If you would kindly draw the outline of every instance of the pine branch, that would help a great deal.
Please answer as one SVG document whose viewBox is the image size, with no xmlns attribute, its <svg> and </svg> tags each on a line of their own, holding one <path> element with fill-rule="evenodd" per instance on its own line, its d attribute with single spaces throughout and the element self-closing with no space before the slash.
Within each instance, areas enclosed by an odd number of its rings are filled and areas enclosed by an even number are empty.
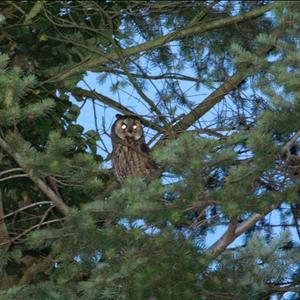
<svg viewBox="0 0 300 300">
<path fill-rule="evenodd" d="M 194 24 L 186 27 L 177 31 L 164 35 L 158 38 L 151 41 L 140 44 L 136 46 L 130 47 L 123 51 L 125 57 L 138 54 L 144 51 L 147 51 L 158 48 L 172 41 L 189 36 L 194 34 L 198 34 L 206 31 L 225 27 L 233 24 L 245 21 L 249 19 L 257 17 L 275 8 L 278 4 L 277 2 L 273 2 L 273 3 L 262 6 L 244 14 L 236 16 L 225 18 L 219 20 L 215 20 L 205 23 Z M 113 61 L 118 59 L 118 54 L 116 51 L 112 51 L 104 57 L 100 54 L 96 56 L 81 62 L 63 71 L 59 74 L 53 77 L 45 82 L 52 83 L 64 80 L 75 74 L 83 72 L 89 70 L 96 70 L 102 65 L 108 62 Z"/>
<path fill-rule="evenodd" d="M 64 203 L 63 199 L 52 190 L 43 180 L 38 177 L 34 175 L 33 176 L 32 170 L 29 169 L 23 164 L 21 156 L 15 151 L 14 151 L 6 141 L 0 137 L 0 147 L 8 154 L 14 159 L 27 175 L 34 183 L 45 195 L 46 197 L 50 199 L 57 208 L 63 215 L 67 215 L 69 211 L 69 207 Z"/>
<path fill-rule="evenodd" d="M 252 65 L 247 66 L 249 67 L 238 70 L 234 75 L 230 77 L 217 89 L 207 97 L 197 106 L 190 112 L 183 117 L 179 122 L 174 125 L 172 129 L 175 133 L 177 132 L 184 131 L 211 109 L 214 106 L 218 103 L 230 92 L 236 89 L 246 78 L 252 74 L 253 70 Z M 274 45 L 270 45 L 270 46 L 262 48 L 256 51 L 256 54 L 258 57 L 262 57 L 269 53 L 274 47 Z M 274 37 L 278 38 L 281 33 L 281 30 L 277 28 L 273 32 Z"/>
<path fill-rule="evenodd" d="M 228 229 L 218 241 L 210 247 L 210 253 L 212 257 L 216 257 L 224 251 L 230 243 L 234 241 L 237 237 L 244 233 L 252 227 L 261 219 L 266 215 L 271 212 L 274 208 L 278 207 L 278 205 L 272 205 L 270 209 L 264 214 L 256 213 L 251 216 L 248 220 L 246 220 L 240 224 L 235 228 L 233 233 L 233 227 L 231 223 L 229 225 Z M 283 147 L 283 152 L 294 140 L 296 135 Z"/>
<path fill-rule="evenodd" d="M 11 243 L 10 237 L 7 228 L 4 218 L 4 211 L 2 201 L 2 194 L 0 190 L 0 249 L 2 254 L 8 250 Z M 3 270 L 0 270 L 0 288 L 4 286 L 9 286 L 10 284 L 10 278 L 4 268 Z"/>
</svg>

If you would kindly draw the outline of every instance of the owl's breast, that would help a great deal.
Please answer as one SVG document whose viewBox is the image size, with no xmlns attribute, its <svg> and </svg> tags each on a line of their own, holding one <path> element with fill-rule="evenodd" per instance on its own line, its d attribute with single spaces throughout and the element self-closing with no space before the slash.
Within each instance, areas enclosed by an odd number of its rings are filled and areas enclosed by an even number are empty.
<svg viewBox="0 0 300 300">
<path fill-rule="evenodd" d="M 119 182 L 122 183 L 129 177 L 137 178 L 141 177 L 145 177 L 149 175 L 154 172 L 157 168 L 155 164 L 152 160 L 148 153 L 142 152 L 140 147 L 136 147 L 133 145 L 124 145 L 119 143 L 114 145 L 114 148 L 112 156 L 112 160 L 113 170 L 116 177 Z"/>
</svg>

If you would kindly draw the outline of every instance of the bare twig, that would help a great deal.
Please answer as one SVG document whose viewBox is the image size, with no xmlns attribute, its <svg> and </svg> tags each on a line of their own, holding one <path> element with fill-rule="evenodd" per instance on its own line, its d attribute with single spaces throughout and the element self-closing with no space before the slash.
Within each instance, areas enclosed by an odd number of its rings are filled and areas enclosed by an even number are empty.
<svg viewBox="0 0 300 300">
<path fill-rule="evenodd" d="M 16 214 L 18 214 L 18 213 L 30 208 L 40 205 L 48 204 L 52 204 L 52 202 L 50 201 L 42 201 L 34 203 L 33 203 L 25 206 L 12 212 L 7 214 L 0 218 L 0 221 Z"/>
<path fill-rule="evenodd" d="M 108 97 L 96 92 L 97 91 L 88 91 L 77 87 L 71 90 L 72 94 L 79 97 L 85 97 L 99 100 L 103 103 L 113 108 L 122 113 L 132 115 L 136 115 L 135 113 L 119 103 Z M 147 127 L 151 128 L 160 132 L 164 132 L 163 128 L 156 124 L 155 124 L 140 116 L 138 116 Z"/>
<path fill-rule="evenodd" d="M 6 174 L 19 171 L 22 171 L 22 168 L 14 168 L 0 172 L 0 177 Z"/>
<path fill-rule="evenodd" d="M 42 217 L 39 223 L 40 226 L 44 223 L 49 214 L 54 207 L 52 204 L 45 212 Z M 40 228 L 39 226 L 38 228 Z"/>
<path fill-rule="evenodd" d="M 162 123 L 167 127 L 168 123 L 164 117 L 162 113 L 158 108 L 156 104 L 148 97 L 140 87 L 134 77 L 129 71 L 125 61 L 125 56 L 122 52 L 126 49 L 122 49 L 118 42 L 114 40 L 113 43 L 118 54 L 120 58 L 120 63 L 123 69 L 129 80 L 134 87 L 138 93 L 149 106 L 153 112 L 157 114 L 157 116 Z"/>
<path fill-rule="evenodd" d="M 36 224 L 36 225 L 30 227 L 17 236 L 12 239 L 8 242 L 9 241 L 1 243 L 0 242 L 0 247 L 9 243 L 11 243 L 15 242 L 22 237 L 26 235 L 33 230 L 42 226 L 43 226 L 55 223 L 60 222 L 63 220 L 61 219 L 53 219 L 55 220 L 44 221 L 46 222 Z"/>
<path fill-rule="evenodd" d="M 2 178 L 1 177 L 0 182 L 2 182 L 13 179 L 17 178 L 28 177 L 28 175 L 26 174 L 16 174 L 18 175 L 13 175 L 5 177 L 6 178 Z"/>
</svg>

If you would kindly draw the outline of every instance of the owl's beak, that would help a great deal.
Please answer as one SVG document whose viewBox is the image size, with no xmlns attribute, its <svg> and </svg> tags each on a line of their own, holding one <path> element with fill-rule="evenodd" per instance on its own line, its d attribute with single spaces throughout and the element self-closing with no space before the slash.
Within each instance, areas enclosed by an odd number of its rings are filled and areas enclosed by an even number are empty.
<svg viewBox="0 0 300 300">
<path fill-rule="evenodd" d="M 129 129 L 126 134 L 126 137 L 130 139 L 134 137 L 134 133 L 132 129 Z"/>
</svg>

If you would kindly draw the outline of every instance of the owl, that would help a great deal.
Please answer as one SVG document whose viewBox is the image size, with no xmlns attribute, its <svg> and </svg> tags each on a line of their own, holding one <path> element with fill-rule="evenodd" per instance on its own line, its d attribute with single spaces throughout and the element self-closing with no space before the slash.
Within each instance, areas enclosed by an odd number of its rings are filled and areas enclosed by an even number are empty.
<svg viewBox="0 0 300 300">
<path fill-rule="evenodd" d="M 116 118 L 117 118 L 112 127 L 111 137 L 113 146 L 112 159 L 113 172 L 119 183 L 123 184 L 125 180 L 130 177 L 135 178 L 144 178 L 155 172 L 158 168 L 150 156 L 150 150 L 145 143 L 143 129 L 141 121 L 138 117 L 129 115 L 118 115 L 117 113 Z"/>
</svg>

